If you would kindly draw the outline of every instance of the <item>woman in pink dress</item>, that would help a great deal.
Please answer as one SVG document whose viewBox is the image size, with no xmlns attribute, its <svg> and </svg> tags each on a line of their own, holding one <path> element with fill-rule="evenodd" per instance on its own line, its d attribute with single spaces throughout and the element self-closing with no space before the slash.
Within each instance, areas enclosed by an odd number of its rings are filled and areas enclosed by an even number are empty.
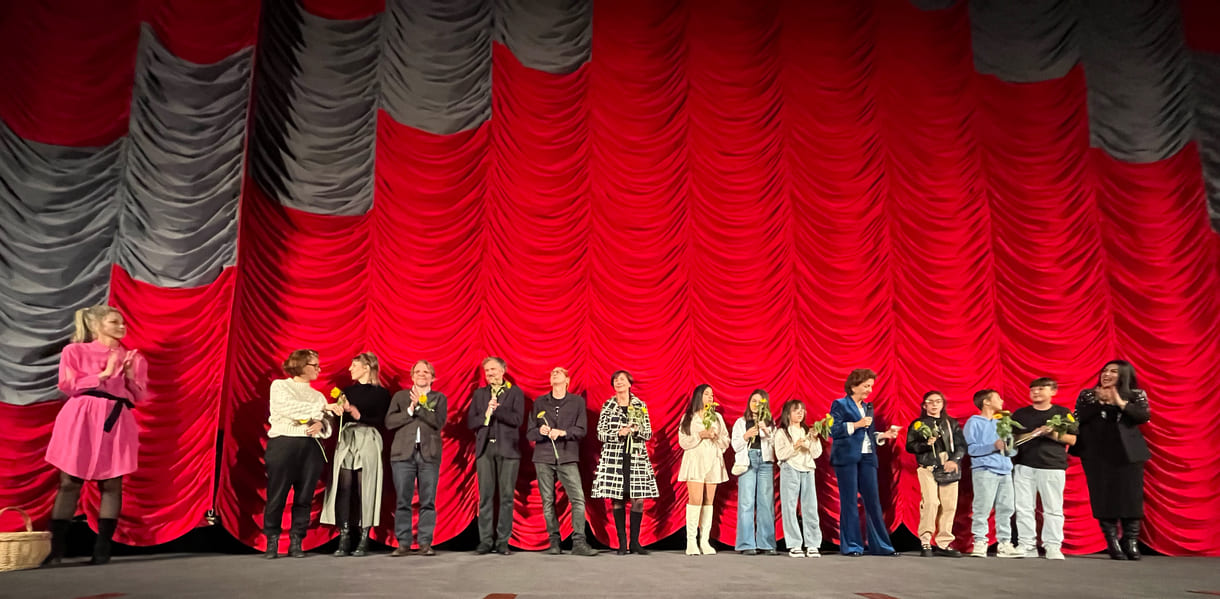
<svg viewBox="0 0 1220 599">
<path fill-rule="evenodd" d="M 98 481 L 101 497 L 98 518 L 98 535 L 90 564 L 104 564 L 110 561 L 110 547 L 122 503 L 122 477 L 137 470 L 138 426 L 131 407 L 145 396 L 147 385 L 147 363 L 137 351 L 126 348 L 121 342 L 127 331 L 122 315 L 113 307 L 102 305 L 76 311 L 73 341 L 62 351 L 58 388 L 69 398 L 56 419 L 45 460 L 60 470 L 60 484 L 52 512 L 52 550 L 47 563 L 58 563 L 63 557 L 68 526 L 75 513 L 83 481 Z"/>
</svg>

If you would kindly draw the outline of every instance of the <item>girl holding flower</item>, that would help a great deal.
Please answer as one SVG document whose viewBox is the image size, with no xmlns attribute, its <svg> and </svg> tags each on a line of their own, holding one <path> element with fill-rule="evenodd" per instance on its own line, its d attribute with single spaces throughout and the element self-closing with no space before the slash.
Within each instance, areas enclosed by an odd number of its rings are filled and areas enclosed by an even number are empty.
<svg viewBox="0 0 1220 599">
<path fill-rule="evenodd" d="M 929 391 L 924 395 L 920 416 L 908 426 L 906 450 L 915 456 L 917 464 L 917 475 L 921 492 L 920 516 L 918 527 L 922 558 L 937 555 L 961 558 L 961 553 L 950 546 L 954 539 L 952 528 L 956 511 L 962 459 L 966 453 L 967 445 L 960 423 L 945 412 L 945 397 L 940 391 Z M 932 545 L 934 534 L 936 545 Z"/>
<path fill-rule="evenodd" d="M 819 549 L 822 539 L 816 496 L 815 461 L 824 451 L 817 434 L 805 423 L 806 407 L 801 401 L 793 399 L 786 402 L 782 409 L 778 427 L 779 431 L 775 436 L 775 454 L 780 463 L 781 506 L 786 545 L 789 549 L 789 556 L 795 558 L 820 557 Z"/>
<path fill-rule="evenodd" d="M 643 555 L 648 553 L 639 542 L 644 498 L 660 496 L 647 448 L 646 441 L 651 438 L 652 432 L 646 405 L 631 392 L 632 377 L 626 370 L 620 370 L 613 373 L 611 381 L 616 394 L 606 401 L 602 408 L 597 427 L 598 438 L 603 444 L 593 483 L 592 498 L 608 498 L 612 504 L 618 539 L 617 555 L 626 555 L 628 550 L 626 505 L 630 504 L 630 552 Z"/>
<path fill-rule="evenodd" d="M 717 485 L 728 480 L 728 473 L 724 464 L 723 454 L 730 444 L 729 432 L 722 417 L 714 410 L 717 405 L 712 388 L 707 384 L 700 384 L 694 391 L 689 405 L 681 421 L 679 432 L 679 445 L 684 451 L 678 477 L 679 482 L 687 482 L 688 500 L 686 511 L 687 555 L 715 554 L 710 542 L 710 532 L 713 519 L 713 502 Z"/>
<path fill-rule="evenodd" d="M 753 555 L 760 551 L 775 555 L 774 477 L 772 464 L 775 458 L 772 445 L 773 425 L 766 390 L 756 388 L 750 396 L 745 414 L 734 423 L 731 438 L 732 446 L 737 455 L 733 473 L 738 475 L 738 504 L 737 533 L 735 547 L 742 554 Z"/>
<path fill-rule="evenodd" d="M 381 431 L 390 402 L 390 393 L 380 384 L 378 359 L 372 352 L 365 352 L 354 357 L 348 369 L 354 384 L 342 390 L 337 398 L 343 418 L 332 469 L 332 479 L 325 496 L 321 518 L 323 524 L 339 524 L 341 533 L 335 557 L 345 556 L 351 548 L 353 530 L 359 531 L 360 537 L 353 555 L 359 557 L 368 553 L 370 528 L 380 524 L 383 477 L 382 456 L 383 441 Z"/>
</svg>

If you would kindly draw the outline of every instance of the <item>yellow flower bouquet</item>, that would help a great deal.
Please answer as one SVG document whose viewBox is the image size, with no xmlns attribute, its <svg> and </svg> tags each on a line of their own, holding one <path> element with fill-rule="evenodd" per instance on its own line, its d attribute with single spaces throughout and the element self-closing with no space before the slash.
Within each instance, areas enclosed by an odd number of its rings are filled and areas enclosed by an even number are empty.
<svg viewBox="0 0 1220 599">
<path fill-rule="evenodd" d="M 1073 415 L 1069 413 L 1065 416 L 1057 415 L 1047 420 L 1045 425 L 1058 435 L 1067 434 L 1076 434 L 1078 431 L 1078 425 Z"/>
<path fill-rule="evenodd" d="M 704 405 L 702 412 L 702 423 L 705 430 L 710 430 L 717 422 L 716 408 L 719 404 L 713 401 Z"/>
<path fill-rule="evenodd" d="M 810 430 L 816 435 L 824 439 L 831 439 L 831 428 L 834 424 L 834 417 L 828 414 L 811 424 Z"/>
<path fill-rule="evenodd" d="M 925 426 L 923 422 L 918 420 L 912 425 L 912 429 L 916 431 L 924 440 L 929 441 L 939 437 L 941 433 L 939 427 L 935 426 Z"/>
</svg>

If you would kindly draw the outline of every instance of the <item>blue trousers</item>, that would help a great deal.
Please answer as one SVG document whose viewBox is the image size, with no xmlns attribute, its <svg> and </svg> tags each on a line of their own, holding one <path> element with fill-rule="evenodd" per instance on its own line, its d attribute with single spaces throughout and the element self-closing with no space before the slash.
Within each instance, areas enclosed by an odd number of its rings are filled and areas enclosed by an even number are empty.
<svg viewBox="0 0 1220 599">
<path fill-rule="evenodd" d="M 859 463 L 838 466 L 834 466 L 838 483 L 840 503 L 840 553 L 845 554 L 853 552 L 864 552 L 865 547 L 862 539 L 857 497 L 864 503 L 869 552 L 878 555 L 886 555 L 894 552 L 884 519 L 879 497 L 877 479 L 877 459 L 874 453 L 864 453 Z"/>
</svg>

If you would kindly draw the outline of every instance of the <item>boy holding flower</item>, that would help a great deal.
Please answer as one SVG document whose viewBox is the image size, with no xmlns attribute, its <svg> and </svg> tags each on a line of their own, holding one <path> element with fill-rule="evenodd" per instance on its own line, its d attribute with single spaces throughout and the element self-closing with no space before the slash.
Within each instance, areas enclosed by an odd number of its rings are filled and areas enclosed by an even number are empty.
<svg viewBox="0 0 1220 599">
<path fill-rule="evenodd" d="M 1024 557 L 1011 543 L 1011 522 L 1014 511 L 1014 493 L 1011 473 L 1013 466 L 1007 452 L 1006 439 L 1002 438 L 998 430 L 1005 415 L 1002 410 L 1003 401 L 999 393 L 989 388 L 975 392 L 973 400 L 980 413 L 970 417 L 964 428 L 964 435 L 971 460 L 973 495 L 972 533 L 974 540 L 972 556 L 985 558 L 987 554 L 988 517 L 994 508 L 997 545 L 997 556 L 1003 558 Z"/>
<path fill-rule="evenodd" d="M 1017 533 L 1020 550 L 1027 557 L 1037 557 L 1035 519 L 1036 497 L 1041 499 L 1043 520 L 1041 534 L 1046 559 L 1064 560 L 1061 548 L 1064 521 L 1063 498 L 1068 462 L 1067 446 L 1074 445 L 1076 440 L 1074 419 L 1070 409 L 1051 403 L 1057 391 L 1057 383 L 1052 379 L 1044 377 L 1030 382 L 1030 396 L 1032 405 L 1016 410 L 1011 418 L 1030 432 L 1021 437 L 1013 471 Z"/>
</svg>

